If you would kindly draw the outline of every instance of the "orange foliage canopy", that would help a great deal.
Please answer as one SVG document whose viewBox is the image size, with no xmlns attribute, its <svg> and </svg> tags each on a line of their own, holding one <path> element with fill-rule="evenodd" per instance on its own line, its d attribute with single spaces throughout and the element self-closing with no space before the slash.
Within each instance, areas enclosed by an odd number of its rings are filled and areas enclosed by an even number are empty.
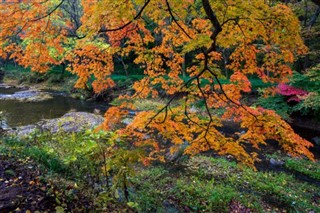
<svg viewBox="0 0 320 213">
<path fill-rule="evenodd" d="M 132 97 L 125 96 L 123 104 L 119 107 L 112 107 L 106 113 L 106 120 L 102 128 L 109 129 L 116 125 L 132 106 L 129 99 L 159 97 L 159 89 L 171 98 L 163 108 L 138 113 L 131 124 L 120 131 L 134 139 L 136 145 L 152 147 L 150 158 L 159 158 L 164 146 L 161 141 L 168 141 L 173 144 L 172 151 L 176 150 L 181 144 L 188 144 L 185 153 L 193 155 L 211 149 L 222 155 L 231 154 L 242 163 L 253 166 L 256 159 L 256 153 L 247 153 L 246 148 L 250 143 L 255 149 L 266 143 L 268 139 L 275 139 L 285 151 L 295 156 L 304 155 L 313 160 L 313 155 L 308 149 L 312 144 L 295 134 L 289 125 L 272 111 L 248 106 L 243 103 L 242 95 L 251 91 L 251 85 L 247 75 L 256 75 L 265 82 L 277 83 L 286 81 L 286 77 L 291 74 L 290 64 L 294 62 L 295 56 L 306 53 L 306 49 L 300 36 L 299 22 L 289 7 L 272 1 L 254 0 L 134 0 L 125 1 L 105 0 L 52 0 L 48 1 L 8 0 L 0 5 L 0 56 L 14 58 L 18 63 L 35 71 L 44 72 L 54 65 L 67 63 L 70 71 L 80 76 L 76 87 L 83 87 L 92 74 L 95 78 L 93 86 L 97 93 L 115 84 L 109 77 L 113 70 L 113 55 L 126 56 L 135 55 L 134 63 L 140 65 L 144 70 L 145 77 L 132 86 L 136 92 Z M 238 122 L 245 133 L 235 137 L 228 137 L 217 130 L 225 124 L 225 120 Z M 230 83 L 222 85 L 219 79 L 223 77 L 223 69 L 231 70 Z M 205 105 L 205 111 L 194 110 L 193 106 L 201 101 Z M 181 78 L 182 74 L 189 76 L 188 81 Z M 217 116 L 217 111 L 223 112 L 223 116 Z M 179 104 L 172 104 L 178 99 Z"/>
</svg>

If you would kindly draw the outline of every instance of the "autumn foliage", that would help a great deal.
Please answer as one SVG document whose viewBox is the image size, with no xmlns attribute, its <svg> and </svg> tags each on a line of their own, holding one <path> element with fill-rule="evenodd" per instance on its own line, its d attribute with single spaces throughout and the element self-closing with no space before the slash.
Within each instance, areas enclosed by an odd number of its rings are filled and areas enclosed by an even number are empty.
<svg viewBox="0 0 320 213">
<path fill-rule="evenodd" d="M 248 76 L 257 76 L 265 82 L 278 83 L 285 82 L 292 71 L 290 66 L 297 55 L 304 54 L 307 50 L 300 36 L 299 21 L 288 6 L 271 1 L 257 0 L 246 1 L 240 0 L 173 0 L 135 0 L 125 1 L 103 0 L 54 0 L 50 1 L 8 0 L 0 5 L 0 57 L 15 59 L 20 65 L 31 67 L 34 71 L 45 72 L 52 66 L 64 63 L 68 64 L 68 69 L 79 76 L 76 87 L 85 87 L 89 78 L 94 76 L 93 88 L 98 92 L 115 85 L 110 76 L 114 70 L 114 56 L 128 57 L 134 55 L 133 62 L 143 68 L 145 77 L 133 85 L 135 92 L 132 96 L 122 96 L 123 104 L 119 107 L 112 107 L 106 113 L 106 120 L 102 128 L 109 129 L 115 127 L 115 123 L 120 121 L 133 106 L 131 100 L 135 98 L 156 98 L 165 94 L 170 99 L 163 108 L 138 113 L 131 124 L 118 131 L 132 138 L 136 145 L 149 147 L 151 159 L 162 159 L 166 141 L 172 144 L 171 151 L 175 151 L 183 144 L 188 144 L 185 153 L 192 155 L 209 150 L 213 150 L 222 155 L 232 155 L 242 163 L 253 166 L 258 154 L 245 151 L 249 144 L 255 148 L 266 144 L 268 139 L 276 140 L 284 150 L 294 156 L 306 156 L 313 160 L 312 154 L 308 149 L 312 144 L 295 134 L 290 126 L 272 111 L 257 107 L 246 106 L 242 100 L 243 94 L 251 92 L 251 85 Z M 225 121 L 237 121 L 245 132 L 237 137 L 229 137 L 218 131 Z M 223 85 L 220 81 L 226 69 L 232 73 L 229 83 Z M 191 110 L 199 102 L 204 103 L 204 110 Z M 223 111 L 222 117 L 217 115 L 216 110 Z M 171 104 L 176 100 L 180 104 Z M 182 74 L 189 78 L 181 78 Z"/>
<path fill-rule="evenodd" d="M 293 102 L 291 101 L 299 102 L 303 99 L 308 95 L 308 92 L 302 89 L 297 88 L 283 83 L 282 83 L 277 86 L 278 90 L 278 93 L 284 96 L 289 97 L 287 101 L 288 102 Z"/>
</svg>

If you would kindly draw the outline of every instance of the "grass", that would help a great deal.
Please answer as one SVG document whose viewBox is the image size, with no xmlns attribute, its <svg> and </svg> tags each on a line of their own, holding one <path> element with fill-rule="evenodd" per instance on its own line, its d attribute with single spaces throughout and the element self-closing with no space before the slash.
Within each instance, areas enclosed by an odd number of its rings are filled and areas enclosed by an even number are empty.
<svg viewBox="0 0 320 213">
<path fill-rule="evenodd" d="M 273 158 L 281 161 L 284 163 L 284 167 L 289 170 L 297 174 L 303 175 L 310 178 L 320 182 L 320 161 L 318 160 L 314 162 L 311 161 L 306 159 L 300 158 L 295 158 L 289 157 L 286 155 L 282 155 L 282 154 L 278 152 L 271 155 L 266 155 L 269 159 Z"/>
<path fill-rule="evenodd" d="M 318 181 L 320 181 L 320 162 L 316 162 L 314 163 L 304 159 L 300 159 L 288 158 L 285 161 L 285 167 L 293 171 L 295 171 L 310 177 Z"/>
<path fill-rule="evenodd" d="M 297 180 L 290 174 L 285 173 L 265 172 L 255 172 L 248 168 L 240 169 L 234 162 L 230 162 L 222 158 L 203 157 L 196 157 L 188 162 L 186 170 L 172 171 L 165 166 L 161 166 L 144 170 L 133 180 L 134 184 L 138 186 L 132 198 L 137 205 L 140 212 L 167 212 L 169 208 L 182 212 L 187 209 L 192 212 L 228 212 L 230 203 L 236 200 L 246 207 L 258 212 L 275 211 L 282 210 L 302 212 L 319 211 L 320 207 L 319 203 L 313 204 L 313 197 L 319 196 L 318 192 L 320 188 Z"/>
</svg>

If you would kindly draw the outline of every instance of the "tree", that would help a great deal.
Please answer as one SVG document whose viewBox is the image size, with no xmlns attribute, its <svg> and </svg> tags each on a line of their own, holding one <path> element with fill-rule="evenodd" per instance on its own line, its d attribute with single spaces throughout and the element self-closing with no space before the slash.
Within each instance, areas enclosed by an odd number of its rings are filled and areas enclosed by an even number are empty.
<svg viewBox="0 0 320 213">
<path fill-rule="evenodd" d="M 80 10 L 81 18 L 77 22 L 62 6 L 72 2 L 68 0 L 36 1 L 21 0 L 18 4 L 13 0 L 0 6 L 0 20 L 2 54 L 9 53 L 22 65 L 29 66 L 36 71 L 45 71 L 51 66 L 68 60 L 69 70 L 80 76 L 76 86 L 84 87 L 88 79 L 94 74 L 95 80 L 92 85 L 97 93 L 115 84 L 109 77 L 113 71 L 113 56 L 124 56 L 135 55 L 133 62 L 141 66 L 144 70 L 145 77 L 133 85 L 136 94 L 131 96 L 125 95 L 121 106 L 109 108 L 102 128 L 111 129 L 133 106 L 130 101 L 134 98 L 146 98 L 167 95 L 170 99 L 163 108 L 138 113 L 132 124 L 119 131 L 130 136 L 137 146 L 151 146 L 149 159 L 161 158 L 164 147 L 159 140 L 169 140 L 173 145 L 170 150 L 175 151 L 181 144 L 188 143 L 185 153 L 193 155 L 211 149 L 223 155 L 230 154 L 242 163 L 253 166 L 258 154 L 245 151 L 249 145 L 257 149 L 269 139 L 275 139 L 284 150 L 295 156 L 304 155 L 313 160 L 313 155 L 308 149 L 312 144 L 294 133 L 291 127 L 272 111 L 257 107 L 252 107 L 245 105 L 242 98 L 244 94 L 251 92 L 251 85 L 248 76 L 257 76 L 265 82 L 277 83 L 284 82 L 292 72 L 290 66 L 294 61 L 295 56 L 306 53 L 307 49 L 304 45 L 300 35 L 299 21 L 288 6 L 273 1 L 255 0 L 248 1 L 232 0 L 174 0 L 139 0 L 123 1 L 103 0 L 81 1 L 81 7 L 74 11 Z M 224 120 L 232 120 L 239 123 L 245 133 L 236 138 L 227 137 L 217 129 L 224 125 Z M 222 61 L 228 62 L 225 68 L 232 72 L 229 83 L 223 85 L 220 80 L 223 76 Z M 205 110 L 200 112 L 191 109 L 199 102 L 203 103 Z M 18 35 L 21 40 L 20 45 L 9 39 Z M 180 100 L 180 104 L 173 105 L 174 100 Z M 181 79 L 183 72 L 189 79 Z M 222 116 L 217 115 L 216 111 L 223 111 Z M 186 55 L 193 60 L 185 61 Z"/>
</svg>

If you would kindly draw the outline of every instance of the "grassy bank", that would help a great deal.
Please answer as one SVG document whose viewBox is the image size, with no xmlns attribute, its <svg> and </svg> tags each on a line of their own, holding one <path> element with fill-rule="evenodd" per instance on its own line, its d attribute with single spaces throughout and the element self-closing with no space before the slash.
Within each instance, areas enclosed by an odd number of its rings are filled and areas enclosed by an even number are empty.
<svg viewBox="0 0 320 213">
<path fill-rule="evenodd" d="M 37 164 L 43 173 L 42 177 L 43 181 L 55 184 L 56 198 L 60 201 L 56 205 L 66 211 L 73 211 L 71 203 L 79 203 L 80 207 L 84 196 L 92 211 L 102 211 L 173 212 L 282 212 L 320 212 L 320 191 L 319 162 L 315 163 L 301 159 L 296 159 L 285 156 L 280 159 L 285 163 L 280 170 L 269 169 L 256 172 L 249 168 L 241 167 L 231 160 L 220 157 L 197 156 L 190 159 L 186 158 L 178 162 L 164 163 L 158 163 L 145 167 L 140 164 L 138 158 L 128 158 L 128 156 L 138 156 L 139 152 L 133 153 L 125 142 L 116 140 L 117 136 L 113 133 L 102 132 L 98 133 L 88 131 L 84 133 L 70 134 L 61 134 L 36 133 L 25 139 L 2 137 L 0 141 L 0 155 L 16 159 L 28 159 Z M 301 179 L 295 174 L 302 174 L 310 179 Z M 281 158 L 277 154 L 269 158 Z"/>
</svg>

